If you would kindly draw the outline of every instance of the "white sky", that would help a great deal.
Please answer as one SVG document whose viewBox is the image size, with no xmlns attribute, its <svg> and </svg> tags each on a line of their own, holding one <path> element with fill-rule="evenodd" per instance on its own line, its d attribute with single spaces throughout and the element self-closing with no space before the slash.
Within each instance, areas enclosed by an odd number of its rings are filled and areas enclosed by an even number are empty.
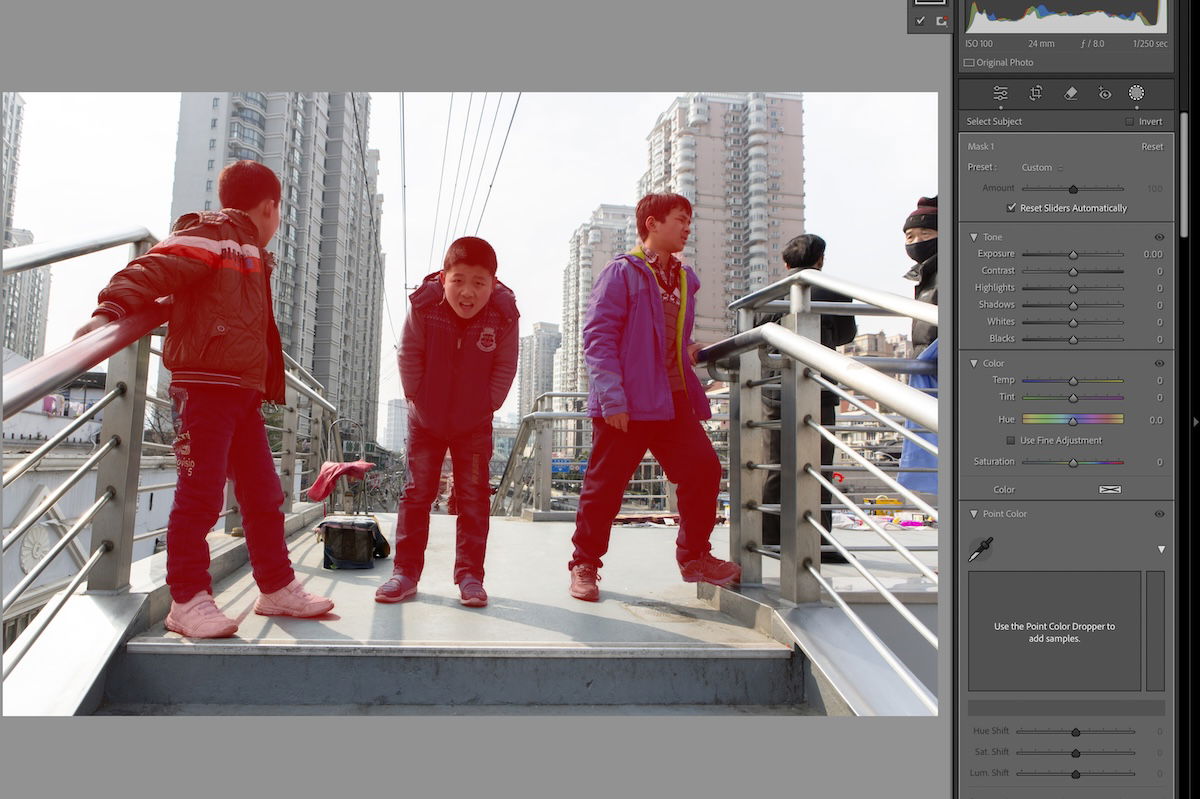
<svg viewBox="0 0 1200 799">
<path fill-rule="evenodd" d="M 561 278 L 570 237 L 600 203 L 635 204 L 636 182 L 646 167 L 646 133 L 679 93 L 527 93 L 522 96 L 478 234 L 493 243 L 500 260 L 499 277 L 517 293 L 523 336 L 536 321 L 561 322 Z M 161 238 L 169 226 L 179 102 L 178 93 L 21 93 L 26 102 L 13 224 L 32 230 L 39 244 L 132 226 L 145 226 Z M 825 271 L 911 297 L 912 283 L 900 277 L 909 268 L 899 227 L 920 196 L 937 192 L 936 94 L 805 93 L 806 228 L 828 240 Z M 447 139 L 448 94 L 405 94 L 407 249 L 402 204 L 399 93 L 373 93 L 369 146 L 381 151 L 379 191 L 384 195 L 381 240 L 387 263 L 380 393 L 380 436 L 388 399 L 400 396 L 393 346 L 405 313 L 403 280 L 406 252 L 410 285 L 436 267 L 448 239 L 446 229 L 459 151 L 463 148 L 459 190 L 472 192 L 483 175 L 468 229 L 466 217 L 471 195 L 454 211 L 460 223 L 452 236 L 473 233 L 517 94 L 475 94 L 468 125 L 464 125 L 470 94 L 457 93 Z M 46 350 L 58 349 L 91 314 L 97 292 L 129 256 L 125 248 L 68 261 L 53 267 Z M 859 332 L 907 332 L 908 320 L 859 319 Z M 434 220 L 444 142 L 449 144 L 436 235 Z M 467 168 L 481 107 L 485 112 L 473 168 Z M 481 160 L 498 99 L 500 111 L 486 164 Z M 516 383 L 501 413 L 516 411 Z M 804 231 L 784 231 L 785 238 Z"/>
</svg>

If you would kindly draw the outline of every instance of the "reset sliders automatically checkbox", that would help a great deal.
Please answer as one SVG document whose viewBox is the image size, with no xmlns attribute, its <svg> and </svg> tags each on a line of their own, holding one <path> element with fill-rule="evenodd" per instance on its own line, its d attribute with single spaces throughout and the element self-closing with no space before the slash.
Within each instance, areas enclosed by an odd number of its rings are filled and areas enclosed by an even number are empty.
<svg viewBox="0 0 1200 799">
<path fill-rule="evenodd" d="M 1009 212 L 1015 212 L 1017 207 L 1017 202 L 1007 203 L 1006 210 Z"/>
</svg>

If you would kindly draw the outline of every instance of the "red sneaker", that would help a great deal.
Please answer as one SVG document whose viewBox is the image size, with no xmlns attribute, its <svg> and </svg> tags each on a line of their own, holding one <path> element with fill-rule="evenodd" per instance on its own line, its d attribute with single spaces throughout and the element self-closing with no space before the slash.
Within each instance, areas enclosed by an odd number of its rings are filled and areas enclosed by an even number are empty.
<svg viewBox="0 0 1200 799">
<path fill-rule="evenodd" d="M 482 607 L 487 605 L 488 597 L 481 581 L 477 578 L 469 576 L 464 578 L 459 585 L 460 591 L 460 603 L 465 606 L 472 607 Z"/>
<path fill-rule="evenodd" d="M 600 579 L 597 567 L 589 564 L 578 564 L 571 569 L 570 594 L 577 599 L 594 602 L 599 600 L 599 589 L 597 583 Z"/>
<path fill-rule="evenodd" d="M 378 588 L 375 594 L 375 601 L 382 603 L 396 603 L 415 596 L 417 592 L 417 583 L 410 578 L 398 572 L 394 572 L 391 578 Z"/>
<path fill-rule="evenodd" d="M 719 586 L 723 586 L 739 582 L 741 574 L 741 567 L 734 563 L 716 558 L 709 553 L 699 558 L 680 565 L 681 576 L 685 582 L 703 582 Z"/>
</svg>

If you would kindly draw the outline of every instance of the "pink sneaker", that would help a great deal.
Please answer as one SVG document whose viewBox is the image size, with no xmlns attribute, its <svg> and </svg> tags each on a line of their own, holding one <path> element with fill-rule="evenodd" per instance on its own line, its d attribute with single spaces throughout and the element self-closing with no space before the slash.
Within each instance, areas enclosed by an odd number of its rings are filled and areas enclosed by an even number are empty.
<svg viewBox="0 0 1200 799">
<path fill-rule="evenodd" d="M 234 636 L 238 628 L 238 624 L 218 610 L 211 594 L 207 592 L 200 592 L 184 603 L 172 602 L 170 610 L 165 620 L 166 629 L 189 638 L 221 638 Z"/>
<path fill-rule="evenodd" d="M 330 599 L 314 595 L 303 590 L 298 580 L 293 580 L 289 585 L 275 592 L 260 595 L 253 608 L 257 614 L 270 616 L 281 615 L 307 618 L 321 615 L 331 610 L 335 604 Z"/>
</svg>

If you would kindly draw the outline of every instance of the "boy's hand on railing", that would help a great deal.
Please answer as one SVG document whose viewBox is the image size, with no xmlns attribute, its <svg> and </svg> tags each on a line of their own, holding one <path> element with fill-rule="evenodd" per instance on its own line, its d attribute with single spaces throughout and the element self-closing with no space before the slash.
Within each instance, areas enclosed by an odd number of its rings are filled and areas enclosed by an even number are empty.
<svg viewBox="0 0 1200 799">
<path fill-rule="evenodd" d="M 616 429 L 624 432 L 628 432 L 629 413 L 623 412 L 609 416 L 604 417 L 605 422 Z"/>
<path fill-rule="evenodd" d="M 77 339 L 109 323 L 113 318 L 103 314 L 97 314 L 75 332 L 73 339 Z"/>
</svg>

